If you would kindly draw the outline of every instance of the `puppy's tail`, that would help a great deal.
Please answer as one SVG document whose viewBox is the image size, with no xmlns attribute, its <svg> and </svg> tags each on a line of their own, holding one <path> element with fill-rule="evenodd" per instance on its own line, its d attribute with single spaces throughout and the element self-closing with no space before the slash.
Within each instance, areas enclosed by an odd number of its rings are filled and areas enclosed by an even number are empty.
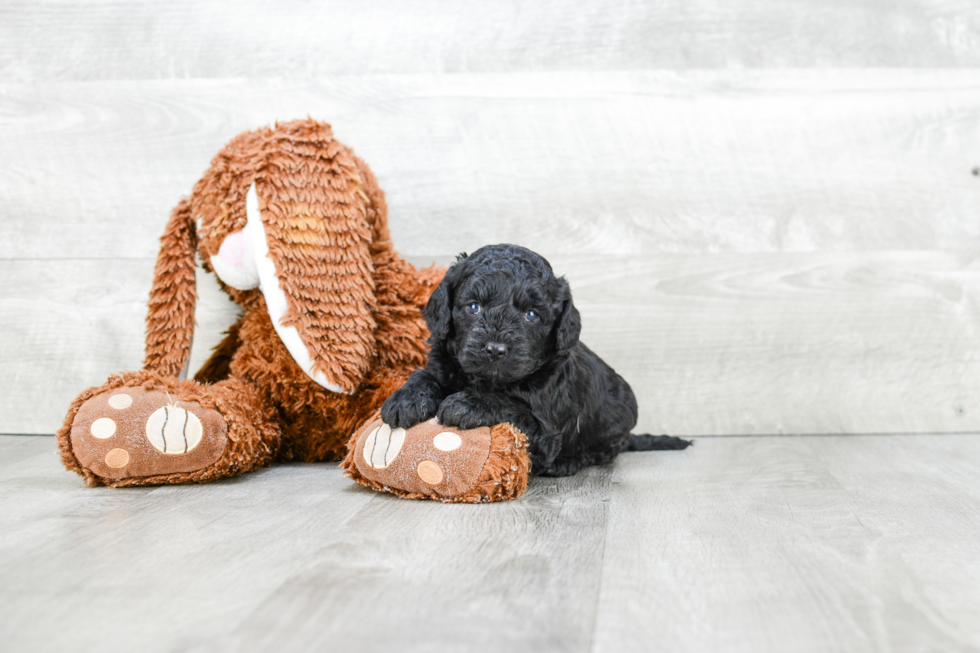
<svg viewBox="0 0 980 653">
<path fill-rule="evenodd" d="M 679 450 L 683 450 L 692 444 L 692 441 L 670 436 L 655 436 L 647 434 L 637 435 L 631 434 L 625 451 Z"/>
</svg>

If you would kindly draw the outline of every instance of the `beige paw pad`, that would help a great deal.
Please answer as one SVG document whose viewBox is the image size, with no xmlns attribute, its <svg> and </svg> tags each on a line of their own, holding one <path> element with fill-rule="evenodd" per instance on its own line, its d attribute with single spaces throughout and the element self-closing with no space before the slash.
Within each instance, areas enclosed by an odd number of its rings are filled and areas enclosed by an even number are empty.
<svg viewBox="0 0 980 653">
<path fill-rule="evenodd" d="M 105 464 L 112 468 L 117 469 L 125 467 L 128 463 L 130 458 L 129 453 L 125 450 L 116 448 L 107 452 L 105 456 Z"/>
<path fill-rule="evenodd" d="M 444 472 L 438 464 L 429 460 L 420 462 L 417 468 L 417 473 L 420 479 L 429 485 L 437 485 L 443 481 L 445 477 Z"/>
<path fill-rule="evenodd" d="M 146 435 L 151 444 L 158 450 L 166 454 L 177 455 L 185 454 L 193 450 L 200 443 L 203 432 L 203 427 L 198 417 L 191 412 L 177 406 L 168 405 L 157 409 L 146 422 Z"/>
<path fill-rule="evenodd" d="M 108 438 L 114 435 L 116 431 L 116 424 L 111 418 L 99 418 L 92 423 L 90 429 L 92 435 L 97 438 L 102 439 Z"/>
<path fill-rule="evenodd" d="M 449 431 L 445 431 L 440 433 L 433 438 L 433 446 L 441 451 L 447 452 L 456 450 L 462 445 L 462 438 L 457 434 Z"/>
<path fill-rule="evenodd" d="M 406 430 L 402 428 L 393 429 L 386 424 L 382 424 L 370 433 L 364 444 L 363 451 L 363 458 L 368 465 L 375 469 L 384 469 L 390 465 L 398 455 L 405 440 Z"/>
<path fill-rule="evenodd" d="M 113 408 L 120 410 L 125 409 L 132 405 L 133 401 L 132 397 L 130 395 L 123 393 L 119 393 L 111 396 L 108 400 L 108 404 Z"/>
</svg>

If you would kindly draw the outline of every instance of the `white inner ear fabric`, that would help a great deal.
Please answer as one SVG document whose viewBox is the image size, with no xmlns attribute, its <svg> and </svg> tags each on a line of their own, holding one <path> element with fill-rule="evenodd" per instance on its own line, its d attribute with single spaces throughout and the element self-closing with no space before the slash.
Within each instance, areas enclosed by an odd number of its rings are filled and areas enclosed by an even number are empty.
<svg viewBox="0 0 980 653">
<path fill-rule="evenodd" d="M 297 329 L 292 326 L 284 326 L 281 321 L 288 308 L 286 297 L 280 286 L 274 263 L 268 256 L 269 251 L 266 233 L 261 217 L 255 183 L 249 189 L 246 198 L 247 226 L 245 231 L 251 236 L 251 244 L 259 281 L 259 287 L 264 297 L 275 330 L 293 358 L 305 373 L 319 385 L 333 392 L 345 394 L 341 387 L 329 381 L 323 372 L 313 372 L 313 364 L 308 348 L 302 340 Z"/>
<path fill-rule="evenodd" d="M 248 224 L 242 231 L 231 234 L 223 241 L 218 253 L 210 258 L 212 268 L 220 280 L 229 286 L 239 290 L 246 290 L 253 289 L 259 286 L 259 278 L 256 266 L 256 259 L 253 249 L 253 239 L 250 232 L 255 230 Z M 226 260 L 222 254 L 232 242 L 239 239 L 243 240 L 241 244 L 244 248 L 244 255 L 240 265 L 236 265 L 232 262 Z"/>
</svg>

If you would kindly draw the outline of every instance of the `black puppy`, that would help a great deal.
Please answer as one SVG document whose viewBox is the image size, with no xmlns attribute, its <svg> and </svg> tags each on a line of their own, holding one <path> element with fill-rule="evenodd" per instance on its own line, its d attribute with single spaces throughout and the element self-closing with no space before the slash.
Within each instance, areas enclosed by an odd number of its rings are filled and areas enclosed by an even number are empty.
<svg viewBox="0 0 980 653">
<path fill-rule="evenodd" d="M 413 373 L 405 384 L 384 402 L 380 416 L 388 425 L 407 428 L 436 415 L 440 423 L 465 429 L 509 422 L 528 435 L 533 474 L 548 476 L 574 475 L 582 466 L 609 463 L 623 450 L 682 449 L 691 443 L 674 437 L 629 434 L 637 420 L 637 403 L 628 383 L 578 340 L 582 324 L 565 278 L 555 276 L 548 261 L 530 250 L 512 245 L 496 245 L 481 248 L 470 256 L 460 255 L 431 297 L 423 313 L 431 333 L 431 349 L 426 367 Z"/>
</svg>

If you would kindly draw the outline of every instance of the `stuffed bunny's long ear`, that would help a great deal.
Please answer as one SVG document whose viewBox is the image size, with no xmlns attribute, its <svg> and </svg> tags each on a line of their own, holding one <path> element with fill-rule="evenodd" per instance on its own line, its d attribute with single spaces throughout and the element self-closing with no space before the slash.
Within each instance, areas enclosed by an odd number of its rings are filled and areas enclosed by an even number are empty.
<svg viewBox="0 0 980 653">
<path fill-rule="evenodd" d="M 334 139 L 329 125 L 308 119 L 292 121 L 240 134 L 220 151 L 194 189 L 189 202 L 179 204 L 164 237 L 148 318 L 147 365 L 175 376 L 188 361 L 193 319 L 194 293 L 194 249 L 198 247 L 205 267 L 214 271 L 236 301 L 250 303 L 253 292 L 261 292 L 277 334 L 303 372 L 330 392 L 356 392 L 376 357 L 375 284 L 372 248 L 389 247 L 383 197 L 369 172 L 365 173 L 351 150 Z M 202 222 L 198 237 L 191 214 Z"/>
<path fill-rule="evenodd" d="M 302 370 L 322 386 L 334 392 L 352 393 L 359 387 L 375 355 L 375 280 L 371 249 L 373 236 L 368 214 L 371 205 L 353 152 L 333 139 L 329 127 L 309 121 L 280 124 L 265 143 L 266 156 L 246 199 L 248 226 L 259 273 L 259 285 L 278 334 Z"/>
<path fill-rule="evenodd" d="M 174 378 L 184 376 L 189 361 L 194 329 L 194 311 L 197 297 L 195 279 L 197 235 L 188 200 L 184 199 L 174 208 L 162 238 L 149 299 L 146 321 L 146 338 L 144 368 Z"/>
<path fill-rule="evenodd" d="M 278 278 L 275 264 L 269 256 L 268 238 L 262 221 L 257 192 L 253 183 L 246 196 L 247 226 L 243 232 L 248 243 L 247 252 L 254 257 L 251 267 L 255 269 L 258 281 L 258 286 L 262 293 L 275 331 L 297 364 L 318 384 L 333 392 L 340 393 L 345 392 L 344 388 L 332 382 L 321 369 L 317 368 L 311 357 L 310 350 L 302 339 L 296 326 L 288 325 L 284 319 L 289 308 L 289 303 Z"/>
</svg>

